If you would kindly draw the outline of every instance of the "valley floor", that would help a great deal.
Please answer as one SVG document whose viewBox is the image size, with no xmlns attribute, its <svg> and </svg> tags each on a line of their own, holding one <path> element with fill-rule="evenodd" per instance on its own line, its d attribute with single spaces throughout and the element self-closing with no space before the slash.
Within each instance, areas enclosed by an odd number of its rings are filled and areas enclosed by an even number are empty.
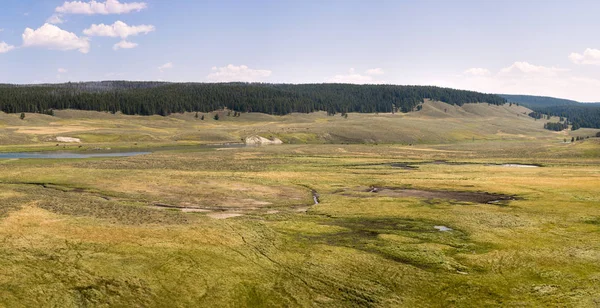
<svg viewBox="0 0 600 308">
<path fill-rule="evenodd" d="M 72 159 L 0 159 L 0 307 L 65 307 L 100 306 L 183 307 L 295 306 L 302 307 L 375 307 L 556 306 L 598 307 L 600 300 L 600 139 L 594 138 L 563 144 L 561 135 L 531 128 L 539 123 L 524 118 L 521 138 L 506 125 L 499 129 L 511 132 L 511 138 L 494 133 L 485 138 L 421 144 L 287 144 L 275 146 L 234 148 L 164 147 L 178 143 L 165 142 L 150 154 L 128 157 Z M 150 147 L 151 142 L 122 140 L 108 141 L 93 134 L 58 134 L 83 139 L 83 144 L 64 146 L 78 152 L 86 148 Z M 27 151 L 55 148 L 54 142 L 30 139 L 36 134 L 23 134 L 21 143 L 3 142 L 2 151 Z M 176 129 L 147 122 L 143 129 L 158 139 L 173 136 Z M 454 127 L 469 127 L 479 120 L 458 121 Z M 4 130 L 4 136 L 21 136 L 19 132 Z M 521 168 L 518 163 L 538 166 Z M 57 127 L 39 122 L 39 127 Z M 110 128 L 110 134 L 117 134 L 118 128 Z"/>
</svg>

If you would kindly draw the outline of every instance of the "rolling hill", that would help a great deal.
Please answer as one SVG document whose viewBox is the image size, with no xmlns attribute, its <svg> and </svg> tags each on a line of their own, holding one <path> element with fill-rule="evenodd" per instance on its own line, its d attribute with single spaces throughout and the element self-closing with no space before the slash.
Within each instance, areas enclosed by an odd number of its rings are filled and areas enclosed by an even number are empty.
<svg viewBox="0 0 600 308">
<path fill-rule="evenodd" d="M 281 116 L 254 112 L 244 113 L 236 118 L 226 110 L 195 114 L 191 112 L 166 116 L 144 116 L 105 112 L 74 110 L 57 110 L 53 116 L 26 112 L 23 120 L 16 114 L 0 113 L 0 126 L 4 132 L 0 136 L 0 145 L 16 144 L 55 147 L 57 137 L 79 138 L 84 146 L 111 143 L 111 147 L 158 146 L 174 144 L 221 143 L 239 142 L 247 137 L 257 135 L 269 138 L 278 138 L 287 143 L 335 144 L 348 143 L 426 144 L 489 140 L 561 140 L 567 136 L 567 132 L 555 133 L 544 129 L 544 123 L 557 120 L 536 120 L 526 115 L 532 111 L 526 107 L 506 104 L 500 105 L 470 103 L 459 106 L 436 101 L 426 100 L 418 111 L 406 113 L 349 113 L 347 117 L 339 115 L 331 116 L 327 112 L 293 113 Z M 219 121 L 214 119 L 216 114 L 220 115 Z"/>
</svg>

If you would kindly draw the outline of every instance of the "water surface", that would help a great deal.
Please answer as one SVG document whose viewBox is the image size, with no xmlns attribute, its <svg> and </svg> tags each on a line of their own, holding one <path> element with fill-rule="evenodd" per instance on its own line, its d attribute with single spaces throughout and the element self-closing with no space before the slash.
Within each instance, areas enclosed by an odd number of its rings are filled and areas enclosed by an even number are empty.
<svg viewBox="0 0 600 308">
<path fill-rule="evenodd" d="M 65 152 L 37 152 L 39 153 L 31 152 L 16 152 L 14 153 L 0 153 L 0 159 L 82 159 L 87 158 L 110 157 L 126 157 L 149 154 L 152 152 L 117 152 L 95 153 L 87 153 Z"/>
</svg>

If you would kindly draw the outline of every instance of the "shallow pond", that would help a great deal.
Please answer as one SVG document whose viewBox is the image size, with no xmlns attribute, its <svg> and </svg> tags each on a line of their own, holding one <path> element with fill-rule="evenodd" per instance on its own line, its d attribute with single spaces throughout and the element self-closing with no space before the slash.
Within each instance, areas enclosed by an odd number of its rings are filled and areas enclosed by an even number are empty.
<svg viewBox="0 0 600 308">
<path fill-rule="evenodd" d="M 149 154 L 152 152 L 118 152 L 96 153 L 86 153 L 64 152 L 47 152 L 41 153 L 27 152 L 16 152 L 14 153 L 0 153 L 0 159 L 82 159 L 87 158 L 110 157 L 126 157 Z"/>
<path fill-rule="evenodd" d="M 229 143 L 227 144 L 208 144 L 188 146 L 176 146 L 156 147 L 144 148 L 144 151 L 108 151 L 108 150 L 92 152 L 79 152 L 59 151 L 37 152 L 22 152 L 0 153 L 0 159 L 79 159 L 90 158 L 113 157 L 128 157 L 149 154 L 161 151 L 170 151 L 174 150 L 179 151 L 210 150 L 229 148 L 242 148 L 247 146 L 245 144 L 237 143 Z"/>
<path fill-rule="evenodd" d="M 503 167 L 520 168 L 536 168 L 540 167 L 539 165 L 535 165 L 519 164 L 504 164 L 500 165 Z"/>
<path fill-rule="evenodd" d="M 450 228 L 445 226 L 434 226 L 434 230 L 435 229 L 441 232 L 446 232 L 454 230 Z"/>
</svg>

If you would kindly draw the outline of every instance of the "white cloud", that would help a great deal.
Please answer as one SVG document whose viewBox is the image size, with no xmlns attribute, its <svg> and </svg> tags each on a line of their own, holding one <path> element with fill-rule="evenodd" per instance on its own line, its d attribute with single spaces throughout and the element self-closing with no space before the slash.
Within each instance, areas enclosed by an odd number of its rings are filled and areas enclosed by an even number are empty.
<svg viewBox="0 0 600 308">
<path fill-rule="evenodd" d="M 84 30 L 83 33 L 89 36 L 117 37 L 125 39 L 129 36 L 133 36 L 137 35 L 141 33 L 146 34 L 150 32 L 155 31 L 155 27 L 151 25 L 128 26 L 127 24 L 121 21 L 118 21 L 111 25 L 100 24 L 98 25 L 94 24 L 89 28 Z"/>
<path fill-rule="evenodd" d="M 7 43 L 3 41 L 1 42 L 0 43 L 0 54 L 9 52 L 10 51 L 16 48 L 15 47 L 15 46 L 7 44 Z"/>
<path fill-rule="evenodd" d="M 372 69 L 369 69 L 365 71 L 365 74 L 370 75 L 383 75 L 385 72 L 380 68 L 376 68 Z"/>
<path fill-rule="evenodd" d="M 58 68 L 58 73 L 63 74 L 68 72 L 68 70 L 63 68 Z"/>
<path fill-rule="evenodd" d="M 82 14 L 89 15 L 100 14 L 104 15 L 113 14 L 123 14 L 135 11 L 139 12 L 140 11 L 147 8 L 147 4 L 143 2 L 120 3 L 118 0 L 107 0 L 104 2 L 98 2 L 93 0 L 89 2 L 77 1 L 67 1 L 55 9 L 55 12 L 62 14 Z"/>
<path fill-rule="evenodd" d="M 124 40 L 121 41 L 113 46 L 113 50 L 126 49 L 131 49 L 136 47 L 139 45 L 136 43 L 131 42 Z"/>
<path fill-rule="evenodd" d="M 377 80 L 372 76 L 376 75 L 380 75 L 385 74 L 383 70 L 379 68 L 371 69 L 366 70 L 364 75 L 362 74 L 356 73 L 354 68 L 350 68 L 347 74 L 338 74 L 333 77 L 326 80 L 327 83 L 340 83 L 363 84 L 380 84 L 385 82 Z"/>
<path fill-rule="evenodd" d="M 574 53 L 569 54 L 569 58 L 573 63 L 578 64 L 600 65 L 600 50 L 596 49 L 588 48 L 582 53 L 584 54 Z"/>
<path fill-rule="evenodd" d="M 159 71 L 162 72 L 163 72 L 168 69 L 172 69 L 174 66 L 172 62 L 167 62 L 169 63 L 166 63 L 158 67 Z"/>
<path fill-rule="evenodd" d="M 5 30 L 2 28 L 0 28 L 0 32 L 3 32 Z"/>
<path fill-rule="evenodd" d="M 119 77 L 121 77 L 125 75 L 124 73 L 119 73 L 111 72 L 104 75 L 104 76 L 108 78 Z"/>
<path fill-rule="evenodd" d="M 490 93 L 522 94 L 548 96 L 572 99 L 582 101 L 600 101 L 600 95 L 597 89 L 600 88 L 600 80 L 586 77 L 579 76 L 570 71 L 562 69 L 551 67 L 538 66 L 524 62 L 516 62 L 511 65 L 501 70 L 496 74 L 482 75 L 465 74 L 449 76 L 445 79 L 441 80 L 428 80 L 423 83 L 452 88 L 465 89 Z"/>
<path fill-rule="evenodd" d="M 345 75 L 335 75 L 334 77 L 327 79 L 328 84 L 329 83 L 343 83 L 364 84 L 373 83 L 373 79 L 372 76 L 368 76 L 357 74 L 347 74 Z"/>
<path fill-rule="evenodd" d="M 82 53 L 88 53 L 90 49 L 90 44 L 88 38 L 84 37 L 79 37 L 75 34 L 61 29 L 57 26 L 46 23 L 41 27 L 35 30 L 27 27 L 22 35 L 24 47 L 42 47 L 54 50 L 60 50 L 64 51 L 71 50 L 78 50 Z"/>
<path fill-rule="evenodd" d="M 62 15 L 56 14 L 54 14 L 46 20 L 46 23 L 55 24 L 61 24 L 65 22 L 65 21 L 62 17 Z"/>
<path fill-rule="evenodd" d="M 213 72 L 209 74 L 206 78 L 210 81 L 217 82 L 232 82 L 236 81 L 245 82 L 253 82 L 260 81 L 272 75 L 272 71 L 268 70 L 264 70 L 252 69 L 245 65 L 236 66 L 231 64 L 224 67 L 213 67 L 212 70 Z"/>
<path fill-rule="evenodd" d="M 482 68 L 471 68 L 464 71 L 464 74 L 476 76 L 486 76 L 491 74 L 491 73 L 488 69 Z"/>
<path fill-rule="evenodd" d="M 551 75 L 555 75 L 560 72 L 568 71 L 567 69 L 563 69 L 554 67 L 550 67 L 540 66 L 534 65 L 527 62 L 514 62 L 511 66 L 504 68 L 500 70 L 500 74 L 530 74 Z"/>
</svg>

